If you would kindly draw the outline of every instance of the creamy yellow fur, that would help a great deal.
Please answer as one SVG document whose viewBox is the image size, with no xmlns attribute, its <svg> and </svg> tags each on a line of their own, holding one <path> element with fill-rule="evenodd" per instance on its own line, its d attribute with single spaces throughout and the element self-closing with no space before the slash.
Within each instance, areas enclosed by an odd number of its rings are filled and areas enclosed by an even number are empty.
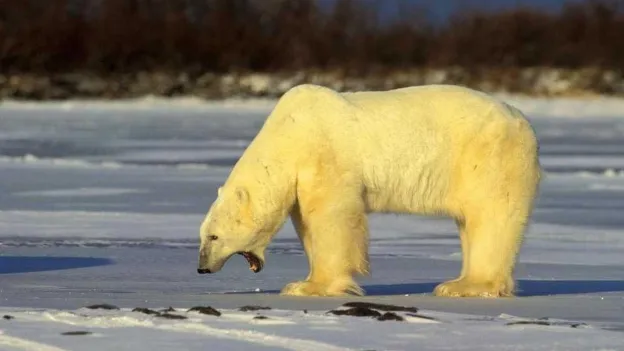
<svg viewBox="0 0 624 351">
<path fill-rule="evenodd" d="M 459 86 L 437 85 L 414 87 L 382 92 L 339 93 L 320 86 L 304 85 L 293 88 L 282 97 L 262 128 L 233 169 L 201 227 L 200 267 L 216 272 L 233 253 L 250 250 L 264 261 L 264 249 L 290 214 L 309 261 L 310 272 L 305 280 L 288 284 L 281 292 L 287 295 L 305 295 L 332 296 L 364 293 L 352 277 L 369 273 L 367 212 L 382 212 L 447 215 L 455 219 L 458 225 L 463 257 L 460 277 L 436 286 L 435 294 L 441 296 L 512 296 L 514 292 L 513 270 L 525 227 L 530 216 L 540 177 L 536 138 L 530 125 L 518 110 L 485 94 Z M 219 236 L 218 240 L 208 240 L 210 235 Z"/>
</svg>

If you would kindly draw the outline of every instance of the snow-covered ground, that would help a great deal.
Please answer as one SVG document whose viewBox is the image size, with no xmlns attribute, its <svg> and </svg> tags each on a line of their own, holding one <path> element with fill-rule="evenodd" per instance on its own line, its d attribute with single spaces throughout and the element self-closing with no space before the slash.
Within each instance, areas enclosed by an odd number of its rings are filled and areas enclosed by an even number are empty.
<svg viewBox="0 0 624 351">
<path fill-rule="evenodd" d="M 244 259 L 234 257 L 218 275 L 196 275 L 198 227 L 219 186 L 272 107 L 272 101 L 206 103 L 192 99 L 169 101 L 147 99 L 125 102 L 1 103 L 0 108 L 0 312 L 0 350 L 204 350 L 282 349 L 305 350 L 624 350 L 624 101 L 615 99 L 540 99 L 508 96 L 504 97 L 528 113 L 541 142 L 541 159 L 547 174 L 517 270 L 521 296 L 511 299 L 441 299 L 430 295 L 438 282 L 457 276 L 460 266 L 459 239 L 449 219 L 374 214 L 371 220 L 372 276 L 360 281 L 369 295 L 363 298 L 320 299 L 286 298 L 275 294 L 284 284 L 307 275 L 307 263 L 290 222 L 285 226 L 269 249 L 266 268 L 256 275 L 250 272 Z M 394 311 L 403 321 L 381 321 L 375 316 L 343 316 L 328 312 L 354 300 L 419 308 L 419 312 Z M 220 311 L 220 316 L 200 314 L 188 308 L 208 305 Z M 138 307 L 160 310 L 171 306 L 175 311 L 152 314 L 131 311 Z M 87 309 L 95 304 L 112 304 L 120 310 Z M 244 305 L 267 306 L 269 310 L 239 311 Z M 359 312 L 386 314 L 379 306 Z"/>
</svg>

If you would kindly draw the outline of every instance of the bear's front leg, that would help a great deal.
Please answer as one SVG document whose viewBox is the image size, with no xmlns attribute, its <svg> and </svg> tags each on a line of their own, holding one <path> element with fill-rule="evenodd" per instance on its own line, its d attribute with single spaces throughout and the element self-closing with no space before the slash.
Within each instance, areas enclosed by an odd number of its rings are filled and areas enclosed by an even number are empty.
<svg viewBox="0 0 624 351">
<path fill-rule="evenodd" d="M 352 206 L 348 209 L 342 205 L 322 207 L 317 203 L 312 213 L 305 213 L 305 203 L 300 202 L 291 213 L 292 221 L 299 236 L 309 261 L 310 272 L 306 280 L 293 282 L 285 286 L 281 292 L 282 295 L 299 296 L 331 296 L 364 295 L 364 291 L 353 279 L 353 274 L 368 274 L 368 233 L 366 215 L 361 206 Z"/>
</svg>

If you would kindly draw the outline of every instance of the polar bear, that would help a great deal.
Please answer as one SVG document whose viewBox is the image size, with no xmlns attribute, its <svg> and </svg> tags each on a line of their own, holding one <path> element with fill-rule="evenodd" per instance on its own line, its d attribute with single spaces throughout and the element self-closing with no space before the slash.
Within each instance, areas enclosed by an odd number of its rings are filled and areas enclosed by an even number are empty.
<svg viewBox="0 0 624 351">
<path fill-rule="evenodd" d="M 264 250 L 289 216 L 302 243 L 310 268 L 307 279 L 287 284 L 280 293 L 285 295 L 320 296 L 363 295 L 363 291 L 353 277 L 369 274 L 367 212 L 447 215 L 457 222 L 463 258 L 460 277 L 438 285 L 433 292 L 438 296 L 463 297 L 493 297 L 514 296 L 513 269 L 540 180 L 537 142 L 533 129 L 520 111 L 481 92 L 455 85 L 427 85 L 390 90 L 341 93 L 317 85 L 300 85 L 285 93 L 233 168 L 207 213 L 200 229 L 199 273 L 216 273 L 233 254 L 241 254 L 246 257 L 253 271 L 260 272 L 265 262 Z"/>
</svg>

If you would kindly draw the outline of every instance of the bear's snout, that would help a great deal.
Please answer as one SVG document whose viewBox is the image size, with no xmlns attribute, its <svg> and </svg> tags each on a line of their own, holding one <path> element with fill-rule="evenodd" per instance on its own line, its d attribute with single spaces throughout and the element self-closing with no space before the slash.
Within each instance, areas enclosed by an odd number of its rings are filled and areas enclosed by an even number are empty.
<svg viewBox="0 0 624 351">
<path fill-rule="evenodd" d="M 208 256 L 205 249 L 201 248 L 200 250 L 198 266 L 197 271 L 198 274 L 209 274 L 218 271 L 218 269 L 216 269 L 209 263 Z"/>
</svg>

